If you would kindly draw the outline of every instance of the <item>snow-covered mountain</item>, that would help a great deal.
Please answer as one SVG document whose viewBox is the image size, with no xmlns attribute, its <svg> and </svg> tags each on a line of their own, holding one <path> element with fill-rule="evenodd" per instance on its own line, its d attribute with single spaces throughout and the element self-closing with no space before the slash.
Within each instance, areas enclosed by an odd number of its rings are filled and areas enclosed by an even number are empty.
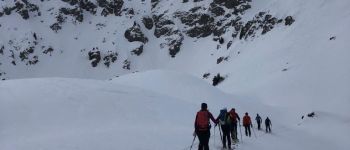
<svg viewBox="0 0 350 150">
<path fill-rule="evenodd" d="M 0 149 L 89 149 L 186 149 L 190 143 L 194 116 L 201 102 L 206 101 L 215 116 L 222 107 L 236 107 L 239 113 L 249 112 L 253 117 L 256 113 L 273 118 L 273 135 L 257 131 L 258 138 L 244 138 L 237 149 L 348 149 L 350 137 L 350 53 L 349 49 L 350 1 L 342 0 L 154 0 L 1 0 L 0 5 L 0 73 L 0 122 Z M 211 138 L 211 148 L 217 148 L 220 144 L 218 134 Z M 300 118 L 311 112 L 317 113 L 315 118 Z M 138 117 L 143 118 L 142 122 L 144 126 L 139 124 Z M 130 144 L 132 139 L 139 144 Z"/>
<path fill-rule="evenodd" d="M 47 77 L 56 76 L 105 79 L 114 77 L 122 74 L 153 69 L 174 68 L 202 75 L 209 71 L 222 61 L 229 61 L 238 50 L 236 45 L 242 42 L 252 41 L 257 37 L 268 34 L 273 30 L 287 30 L 295 20 L 288 11 L 280 12 L 272 11 L 268 8 L 262 8 L 249 0 L 232 1 L 228 0 L 203 1 L 199 0 L 191 1 L 168 1 L 154 0 L 150 1 L 102 0 L 68 0 L 46 1 L 6 0 L 0 2 L 2 9 L 0 13 L 1 35 L 1 77 L 7 79 L 33 77 Z M 193 70 L 200 63 L 203 67 Z M 205 47 L 197 47 L 202 45 L 206 42 Z"/>
</svg>

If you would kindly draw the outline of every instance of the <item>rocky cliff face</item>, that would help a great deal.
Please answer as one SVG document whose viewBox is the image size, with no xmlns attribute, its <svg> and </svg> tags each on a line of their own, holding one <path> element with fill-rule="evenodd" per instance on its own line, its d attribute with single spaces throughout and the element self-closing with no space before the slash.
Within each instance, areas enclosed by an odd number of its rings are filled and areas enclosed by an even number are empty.
<svg viewBox="0 0 350 150">
<path fill-rule="evenodd" d="M 107 69 L 114 66 L 116 73 L 121 72 L 136 71 L 137 65 L 132 64 L 146 52 L 155 49 L 168 50 L 167 55 L 161 57 L 175 58 L 183 49 L 184 42 L 209 38 L 214 42 L 219 42 L 217 49 L 229 49 L 234 42 L 243 41 L 264 35 L 275 28 L 292 25 L 295 19 L 287 14 L 283 16 L 275 16 L 267 10 L 263 11 L 250 11 L 247 17 L 246 12 L 252 9 L 252 0 L 215 0 L 211 1 L 195 0 L 168 1 L 158 0 L 145 1 L 107 0 L 59 0 L 55 1 L 45 0 L 36 1 L 20 0 L 6 0 L 1 2 L 0 15 L 0 29 L 1 33 L 0 50 L 0 79 L 16 77 L 16 69 L 23 69 L 47 62 L 54 58 L 58 62 L 72 59 L 81 58 L 80 63 L 77 67 L 84 64 L 91 67 L 103 66 Z M 7 70 L 12 70 L 11 74 L 7 74 Z M 219 45 L 227 43 L 224 48 Z M 222 57 L 218 64 L 226 57 Z M 68 57 L 74 55 L 72 58 Z"/>
</svg>

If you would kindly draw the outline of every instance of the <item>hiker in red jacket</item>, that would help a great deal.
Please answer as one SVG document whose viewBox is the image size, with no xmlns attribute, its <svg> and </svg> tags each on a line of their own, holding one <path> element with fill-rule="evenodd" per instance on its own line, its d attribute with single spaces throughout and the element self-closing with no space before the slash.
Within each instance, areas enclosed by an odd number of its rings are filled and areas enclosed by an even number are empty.
<svg viewBox="0 0 350 150">
<path fill-rule="evenodd" d="M 250 127 L 252 127 L 251 119 L 247 112 L 246 112 L 244 117 L 243 118 L 243 125 L 245 128 L 245 132 L 246 136 L 250 135 L 248 136 L 251 137 L 251 132 Z"/>
<path fill-rule="evenodd" d="M 237 124 L 239 120 L 240 122 L 240 118 L 238 114 L 236 113 L 235 108 L 232 108 L 229 113 L 231 118 L 232 123 L 231 126 L 231 136 L 232 140 L 236 143 L 238 142 L 237 131 Z"/>
<path fill-rule="evenodd" d="M 209 119 L 216 124 L 218 123 L 218 121 L 214 119 L 213 115 L 207 110 L 207 105 L 206 103 L 202 103 L 201 106 L 201 110 L 198 112 L 197 113 L 194 125 L 195 127 L 195 132 L 198 137 L 199 141 L 199 143 L 198 150 L 209 150 L 209 144 L 208 146 L 210 135 L 210 131 L 211 125 Z"/>
</svg>

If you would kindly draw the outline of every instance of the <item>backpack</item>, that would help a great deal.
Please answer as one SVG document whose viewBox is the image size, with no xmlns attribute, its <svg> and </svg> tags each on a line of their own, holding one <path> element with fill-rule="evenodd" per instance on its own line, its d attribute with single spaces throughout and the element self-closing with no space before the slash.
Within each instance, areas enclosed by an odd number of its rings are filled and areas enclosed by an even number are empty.
<svg viewBox="0 0 350 150">
<path fill-rule="evenodd" d="M 196 127 L 197 127 L 199 131 L 203 131 L 208 130 L 210 126 L 209 123 L 209 115 L 208 111 L 199 111 L 197 114 L 196 123 Z"/>
<path fill-rule="evenodd" d="M 236 112 L 230 111 L 229 114 L 230 112 L 230 117 L 231 121 L 236 123 L 237 121 L 237 116 Z"/>
<path fill-rule="evenodd" d="M 256 119 L 257 122 L 260 123 L 262 122 L 262 120 L 260 116 L 257 116 Z"/>
<path fill-rule="evenodd" d="M 219 114 L 220 118 L 219 116 L 219 121 L 221 125 L 230 125 L 232 120 L 228 113 L 226 112 L 228 111 L 224 109 L 220 111 L 220 116 Z"/>
<path fill-rule="evenodd" d="M 247 126 L 251 125 L 251 121 L 250 117 L 246 115 L 246 116 L 243 117 L 243 126 Z"/>
<path fill-rule="evenodd" d="M 272 123 L 271 122 L 268 118 L 265 120 L 265 125 L 268 126 Z"/>
<path fill-rule="evenodd" d="M 230 125 L 232 124 L 232 119 L 228 113 L 227 115 L 226 119 L 227 117 L 226 122 L 229 126 Z"/>
</svg>

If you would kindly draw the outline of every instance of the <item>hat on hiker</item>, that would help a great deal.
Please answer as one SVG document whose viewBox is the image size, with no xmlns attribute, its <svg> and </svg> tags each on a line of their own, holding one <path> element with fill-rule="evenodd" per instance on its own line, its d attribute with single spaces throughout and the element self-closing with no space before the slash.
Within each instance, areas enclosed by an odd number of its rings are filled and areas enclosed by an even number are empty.
<svg viewBox="0 0 350 150">
<path fill-rule="evenodd" d="M 201 109 L 207 109 L 207 104 L 206 103 L 202 103 L 201 105 Z"/>
</svg>

